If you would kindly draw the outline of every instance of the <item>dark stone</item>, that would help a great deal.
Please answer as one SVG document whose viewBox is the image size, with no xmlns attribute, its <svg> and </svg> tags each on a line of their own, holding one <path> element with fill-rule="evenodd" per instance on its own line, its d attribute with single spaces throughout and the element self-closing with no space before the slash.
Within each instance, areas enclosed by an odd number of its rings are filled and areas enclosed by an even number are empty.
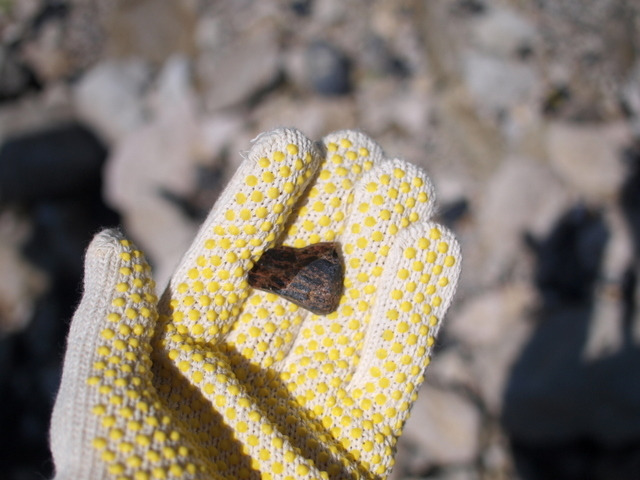
<svg viewBox="0 0 640 480">
<path fill-rule="evenodd" d="M 305 17 L 311 14 L 312 8 L 312 0 L 293 0 L 290 5 L 293 12 L 302 17 Z"/>
<path fill-rule="evenodd" d="M 29 92 L 41 88 L 33 72 L 18 58 L 17 48 L 13 48 L 9 47 L 0 51 L 0 103 L 16 99 Z"/>
<path fill-rule="evenodd" d="M 107 155 L 106 149 L 92 132 L 80 124 L 73 123 L 8 140 L 0 149 L 0 202 L 23 203 L 31 203 L 47 199 L 64 198 L 99 190 L 102 165 Z"/>
<path fill-rule="evenodd" d="M 249 273 L 248 280 L 250 286 L 257 289 L 277 294 L 303 308 L 317 314 L 329 314 L 337 308 L 341 296 L 343 284 L 344 269 L 335 243 L 326 242 L 311 245 L 300 249 L 283 246 L 267 250 Z"/>
<path fill-rule="evenodd" d="M 2 478 L 15 479 L 51 478 L 53 467 L 48 444 L 49 419 L 59 382 L 68 326 L 74 310 L 80 300 L 84 253 L 92 236 L 103 228 L 118 226 L 119 217 L 105 205 L 101 197 L 101 167 L 107 152 L 89 131 L 77 123 L 11 140 L 0 149 L 0 198 L 22 213 L 29 216 L 33 227 L 30 238 L 21 246 L 25 258 L 47 274 L 50 287 L 36 302 L 34 314 L 23 331 L 0 338 L 0 395 L 3 407 L 0 413 L 0 459 Z"/>
<path fill-rule="evenodd" d="M 396 77 L 400 79 L 407 79 L 413 74 L 412 67 L 408 61 L 394 51 L 384 39 L 377 35 L 369 35 L 365 40 L 363 48 L 358 57 L 358 61 L 359 65 L 371 70 L 379 75 Z"/>
<path fill-rule="evenodd" d="M 68 326 L 74 311 L 80 300 L 84 253 L 93 235 L 103 228 L 118 226 L 118 216 L 104 205 L 98 188 L 93 194 L 72 198 L 38 202 L 29 208 L 34 227 L 31 236 L 23 246 L 24 257 L 47 274 L 50 280 L 50 288 L 36 303 L 34 314 L 24 331 L 0 338 L 0 389 L 3 408 L 0 412 L 0 461 L 4 478 L 42 479 L 51 477 L 52 465 L 48 443 L 49 420 L 60 378 Z"/>
<path fill-rule="evenodd" d="M 352 87 L 350 77 L 351 63 L 347 56 L 336 47 L 323 41 L 317 41 L 310 45 L 307 52 L 307 65 L 310 83 L 319 94 L 328 96 L 343 95 L 349 93 Z"/>
<path fill-rule="evenodd" d="M 487 7 L 483 1 L 475 0 L 458 0 L 452 7 L 453 13 L 465 15 L 478 15 L 486 13 Z"/>
<path fill-rule="evenodd" d="M 461 198 L 443 206 L 438 216 L 439 222 L 444 224 L 450 228 L 466 216 L 469 211 L 469 201 L 465 198 Z"/>
<path fill-rule="evenodd" d="M 558 85 L 547 93 L 543 101 L 542 110 L 545 115 L 551 117 L 555 117 L 567 104 L 571 99 L 571 92 L 567 86 L 563 85 Z"/>
</svg>

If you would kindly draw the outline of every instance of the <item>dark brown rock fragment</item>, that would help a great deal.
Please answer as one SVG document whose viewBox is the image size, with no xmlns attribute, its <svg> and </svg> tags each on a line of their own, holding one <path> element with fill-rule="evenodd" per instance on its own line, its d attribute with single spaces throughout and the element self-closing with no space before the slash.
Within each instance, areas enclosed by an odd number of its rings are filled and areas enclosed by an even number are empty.
<svg viewBox="0 0 640 480">
<path fill-rule="evenodd" d="M 317 314 L 329 314 L 337 308 L 341 296 L 343 285 L 344 270 L 335 242 L 316 243 L 303 248 L 297 248 L 282 246 L 270 249 L 265 252 L 249 273 L 248 278 L 249 285 L 257 289 L 277 294 L 303 308 Z"/>
</svg>

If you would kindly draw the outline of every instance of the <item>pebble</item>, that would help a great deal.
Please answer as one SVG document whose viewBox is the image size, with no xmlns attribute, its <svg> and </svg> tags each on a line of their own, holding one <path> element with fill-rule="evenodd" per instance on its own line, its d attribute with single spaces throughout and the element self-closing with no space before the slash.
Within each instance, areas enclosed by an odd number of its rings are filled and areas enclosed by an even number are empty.
<svg viewBox="0 0 640 480">
<path fill-rule="evenodd" d="M 308 46 L 306 54 L 306 66 L 308 74 L 308 80 L 310 84 L 317 93 L 324 96 L 332 96 L 348 94 L 351 90 L 351 80 L 350 75 L 351 63 L 344 53 L 335 46 L 329 43 L 322 41 L 315 41 Z"/>
<path fill-rule="evenodd" d="M 487 182 L 482 196 L 476 204 L 478 223 L 477 232 L 480 243 L 470 254 L 468 258 L 477 263 L 469 269 L 469 274 L 475 277 L 481 274 L 476 280 L 476 284 L 490 284 L 518 266 L 526 269 L 529 263 L 524 255 L 524 235 L 529 232 L 535 235 L 548 233 L 557 218 L 569 205 L 571 196 L 565 187 L 544 163 L 526 158 L 507 158 Z"/>
<path fill-rule="evenodd" d="M 413 454 L 407 460 L 407 474 L 424 472 L 430 467 L 436 465 L 447 465 L 473 462 L 477 454 L 481 421 L 480 413 L 470 401 L 455 393 L 437 388 L 427 383 L 422 388 L 405 427 L 401 441 L 405 448 Z"/>
<path fill-rule="evenodd" d="M 96 189 L 100 182 L 101 168 L 108 152 L 92 131 L 85 126 L 77 123 L 73 123 L 50 128 L 7 140 L 0 148 L 0 202 L 31 202 L 54 197 L 68 197 Z"/>
<path fill-rule="evenodd" d="M 494 5 L 482 14 L 474 17 L 472 25 L 473 41 L 478 48 L 492 55 L 502 58 L 515 58 L 523 52 L 532 51 L 539 42 L 539 35 L 534 23 L 525 16 L 512 9 Z"/>
<path fill-rule="evenodd" d="M 578 192 L 580 196 L 590 203 L 595 204 L 613 197 L 620 188 L 624 177 L 624 166 L 621 160 L 621 153 L 624 147 L 631 143 L 631 138 L 627 123 L 619 122 L 607 124 L 578 124 L 566 122 L 550 122 L 547 131 L 547 146 L 550 165 L 559 176 L 569 185 Z"/>
<path fill-rule="evenodd" d="M 107 144 L 114 144 L 128 133 L 144 123 L 145 115 L 142 99 L 146 88 L 150 81 L 150 72 L 147 64 L 140 60 L 130 59 L 128 60 L 107 60 L 98 64 L 83 75 L 74 89 L 74 103 L 79 116 L 93 126 Z"/>
<path fill-rule="evenodd" d="M 270 31 L 263 29 L 257 29 L 239 37 L 233 42 L 210 51 L 206 50 L 199 58 L 195 65 L 196 78 L 201 84 L 204 91 L 203 96 L 208 110 L 212 111 L 237 105 L 249 101 L 272 88 L 280 80 L 282 69 L 282 62 L 276 37 Z"/>
</svg>

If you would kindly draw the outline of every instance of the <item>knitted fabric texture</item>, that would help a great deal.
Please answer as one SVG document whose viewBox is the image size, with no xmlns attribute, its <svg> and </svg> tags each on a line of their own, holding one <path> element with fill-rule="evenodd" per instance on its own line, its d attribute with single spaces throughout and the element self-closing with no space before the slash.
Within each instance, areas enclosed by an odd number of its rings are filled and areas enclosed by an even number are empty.
<svg viewBox="0 0 640 480">
<path fill-rule="evenodd" d="M 393 466 L 394 448 L 424 375 L 441 321 L 452 299 L 460 271 L 460 249 L 451 232 L 429 220 L 434 208 L 434 189 L 426 173 L 406 161 L 386 159 L 379 146 L 361 132 L 335 132 L 316 145 L 295 129 L 280 129 L 259 136 L 193 242 L 160 300 L 156 298 L 149 266 L 139 249 L 112 230 L 97 235 L 87 251 L 84 296 L 72 322 L 61 385 L 52 420 L 51 443 L 58 479 L 264 479 L 386 478 Z M 278 244 L 300 247 L 323 241 L 338 242 L 345 264 L 344 291 L 336 312 L 317 316 L 274 294 L 254 290 L 247 284 L 247 273 L 265 250 Z"/>
</svg>

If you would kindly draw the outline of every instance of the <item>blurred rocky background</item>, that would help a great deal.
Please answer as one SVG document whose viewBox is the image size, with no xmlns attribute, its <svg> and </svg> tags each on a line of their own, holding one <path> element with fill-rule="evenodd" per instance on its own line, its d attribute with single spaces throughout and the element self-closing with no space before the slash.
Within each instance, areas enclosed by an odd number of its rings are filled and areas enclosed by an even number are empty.
<svg viewBox="0 0 640 480">
<path fill-rule="evenodd" d="M 424 167 L 434 179 L 439 194 L 439 218 L 459 234 L 465 257 L 462 282 L 423 388 L 401 440 L 393 479 L 483 480 L 488 479 L 626 480 L 640 478 L 640 6 L 637 0 L 397 0 L 230 0 L 0 0 L 0 478 L 22 480 L 47 478 L 53 471 L 47 444 L 48 419 L 58 384 L 68 324 L 81 292 L 83 252 L 91 236 L 103 227 L 119 225 L 147 251 L 162 285 L 254 136 L 275 126 L 296 126 L 315 139 L 335 129 L 360 128 L 374 137 L 391 156 L 401 156 Z"/>
</svg>

